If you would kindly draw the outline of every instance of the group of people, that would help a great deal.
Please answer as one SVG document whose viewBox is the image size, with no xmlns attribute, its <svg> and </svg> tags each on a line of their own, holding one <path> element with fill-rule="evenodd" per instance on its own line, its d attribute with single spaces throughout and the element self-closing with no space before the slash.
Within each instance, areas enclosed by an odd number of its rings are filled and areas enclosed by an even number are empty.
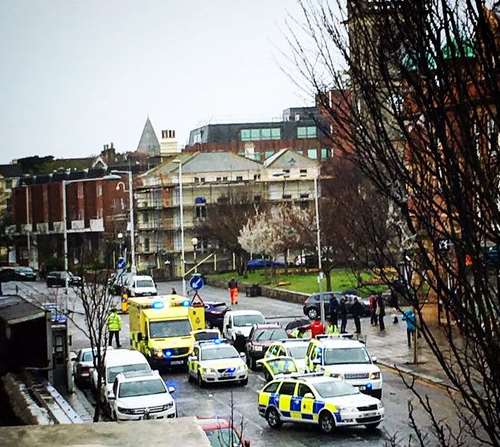
<svg viewBox="0 0 500 447">
<path fill-rule="evenodd" d="M 384 318 L 386 314 L 385 309 L 385 303 L 382 295 L 372 295 L 368 297 L 370 312 L 370 322 L 372 326 L 379 326 L 380 331 L 385 331 L 385 325 Z"/>
<path fill-rule="evenodd" d="M 329 303 L 330 311 L 330 326 L 332 327 L 332 331 L 337 331 L 339 318 L 341 322 L 340 329 L 340 333 L 346 333 L 348 311 L 347 306 L 347 301 L 345 297 L 341 297 L 340 303 L 335 295 L 333 293 Z M 355 330 L 356 334 L 361 334 L 361 325 L 360 318 L 362 315 L 362 305 L 355 296 L 351 305 L 349 311 L 353 317 L 355 325 Z"/>
</svg>

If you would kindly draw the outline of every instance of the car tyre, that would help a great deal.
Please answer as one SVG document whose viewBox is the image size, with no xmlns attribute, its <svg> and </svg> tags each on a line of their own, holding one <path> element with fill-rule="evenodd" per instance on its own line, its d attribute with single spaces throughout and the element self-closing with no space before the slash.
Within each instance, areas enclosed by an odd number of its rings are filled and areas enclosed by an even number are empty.
<svg viewBox="0 0 500 447">
<path fill-rule="evenodd" d="M 281 421 L 280 415 L 276 408 L 272 407 L 267 410 L 266 415 L 266 419 L 268 423 L 268 424 L 271 428 L 276 429 L 280 428 L 282 424 L 282 419 Z"/>
<path fill-rule="evenodd" d="M 380 424 L 380 422 L 376 422 L 378 423 L 366 424 L 365 427 L 368 431 L 373 431 L 377 429 Z"/>
<path fill-rule="evenodd" d="M 246 386 L 248 383 L 248 377 L 240 381 L 240 383 L 242 386 Z"/>
<path fill-rule="evenodd" d="M 188 381 L 189 383 L 193 383 L 193 381 L 194 381 L 192 376 L 188 371 Z"/>
<path fill-rule="evenodd" d="M 311 308 L 307 310 L 307 315 L 310 320 L 313 320 L 317 318 L 318 317 L 318 313 L 316 309 L 315 308 Z"/>
<path fill-rule="evenodd" d="M 257 366 L 256 359 L 250 355 L 249 356 L 249 360 L 250 364 L 249 366 L 252 371 L 256 371 L 257 370 Z"/>
<path fill-rule="evenodd" d="M 333 416 L 329 411 L 325 411 L 319 415 L 319 424 L 320 428 L 323 433 L 329 434 L 333 432 L 335 428 L 335 421 Z"/>
<path fill-rule="evenodd" d="M 197 380 L 198 384 L 201 388 L 205 387 L 206 383 L 205 382 L 202 378 L 200 373 L 198 373 L 198 378 Z"/>
</svg>

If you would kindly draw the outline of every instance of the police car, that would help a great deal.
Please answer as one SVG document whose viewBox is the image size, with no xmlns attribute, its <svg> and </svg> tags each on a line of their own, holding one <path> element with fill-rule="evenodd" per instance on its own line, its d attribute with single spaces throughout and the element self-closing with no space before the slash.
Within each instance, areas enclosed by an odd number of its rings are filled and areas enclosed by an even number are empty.
<svg viewBox="0 0 500 447">
<path fill-rule="evenodd" d="M 336 427 L 349 426 L 364 426 L 368 429 L 374 429 L 384 420 L 384 407 L 380 400 L 362 393 L 344 380 L 333 378 L 318 373 L 312 374 L 297 375 L 274 380 L 268 384 L 258 393 L 258 409 L 260 416 L 264 417 L 271 428 L 279 428 L 283 422 L 292 422 L 318 424 L 323 433 L 331 433 Z"/>
<path fill-rule="evenodd" d="M 275 342 L 269 347 L 264 356 L 265 359 L 282 356 L 292 357 L 295 361 L 299 372 L 305 372 L 305 357 L 307 349 L 309 343 L 309 339 L 283 339 L 283 340 Z"/>
<path fill-rule="evenodd" d="M 190 382 L 196 381 L 198 385 L 203 386 L 208 383 L 225 382 L 238 382 L 244 385 L 248 384 L 248 369 L 246 365 L 245 357 L 244 353 L 239 354 L 237 350 L 231 345 L 223 340 L 200 341 L 194 345 L 193 353 L 188 357 L 188 377 Z"/>
<path fill-rule="evenodd" d="M 336 336 L 320 336 L 315 339 L 310 340 L 306 353 L 306 368 L 308 372 L 322 372 L 327 375 L 345 380 L 357 388 L 362 392 L 373 396 L 379 399 L 382 399 L 382 376 L 380 370 L 375 363 L 375 359 L 370 356 L 364 344 L 358 341 Z"/>
</svg>

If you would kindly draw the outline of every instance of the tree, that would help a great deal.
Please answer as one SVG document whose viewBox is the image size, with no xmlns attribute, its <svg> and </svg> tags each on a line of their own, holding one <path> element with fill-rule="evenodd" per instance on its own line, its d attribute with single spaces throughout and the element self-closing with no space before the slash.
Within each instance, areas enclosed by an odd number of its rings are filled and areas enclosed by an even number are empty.
<svg viewBox="0 0 500 447">
<path fill-rule="evenodd" d="M 500 336 L 498 287 L 484 254 L 485 245 L 499 246 L 500 208 L 498 140 L 499 118 L 499 5 L 477 0 L 377 1 L 350 0 L 345 4 L 301 2 L 305 20 L 300 30 L 291 28 L 292 58 L 308 88 L 314 90 L 333 135 L 342 135 L 343 141 L 335 141 L 340 156 L 349 160 L 366 178 L 396 216 L 390 227 L 390 238 L 383 237 L 368 224 L 366 238 L 378 268 L 392 265 L 399 273 L 400 294 L 416 309 L 419 330 L 450 381 L 460 392 L 452 401 L 457 410 L 456 431 L 438 418 L 424 396 L 418 396 L 432 423 L 429 433 L 413 424 L 420 445 L 428 445 L 430 435 L 438 445 L 500 445 Z M 437 308 L 444 325 L 436 327 L 426 311 Z M 398 251 L 387 240 L 400 238 Z M 332 101 L 332 90 L 340 100 Z M 445 346 L 439 341 L 444 336 Z"/>
</svg>

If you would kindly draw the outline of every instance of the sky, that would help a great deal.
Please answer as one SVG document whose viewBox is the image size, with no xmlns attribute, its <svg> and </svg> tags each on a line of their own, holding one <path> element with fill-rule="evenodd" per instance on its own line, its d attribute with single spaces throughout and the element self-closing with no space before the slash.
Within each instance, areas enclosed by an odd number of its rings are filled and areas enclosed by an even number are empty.
<svg viewBox="0 0 500 447">
<path fill-rule="evenodd" d="M 104 145 L 113 142 L 118 151 L 135 150 L 148 114 L 159 138 L 161 129 L 176 129 L 179 144 L 185 145 L 190 130 L 210 122 L 264 121 L 280 117 L 283 108 L 310 105 L 314 102 L 282 72 L 286 62 L 283 52 L 289 52 L 286 36 L 286 15 L 301 16 L 295 0 L 0 0 L 0 134 L 1 138 L 0 163 L 31 155 L 53 155 L 57 157 L 80 157 L 98 154 Z"/>
</svg>

